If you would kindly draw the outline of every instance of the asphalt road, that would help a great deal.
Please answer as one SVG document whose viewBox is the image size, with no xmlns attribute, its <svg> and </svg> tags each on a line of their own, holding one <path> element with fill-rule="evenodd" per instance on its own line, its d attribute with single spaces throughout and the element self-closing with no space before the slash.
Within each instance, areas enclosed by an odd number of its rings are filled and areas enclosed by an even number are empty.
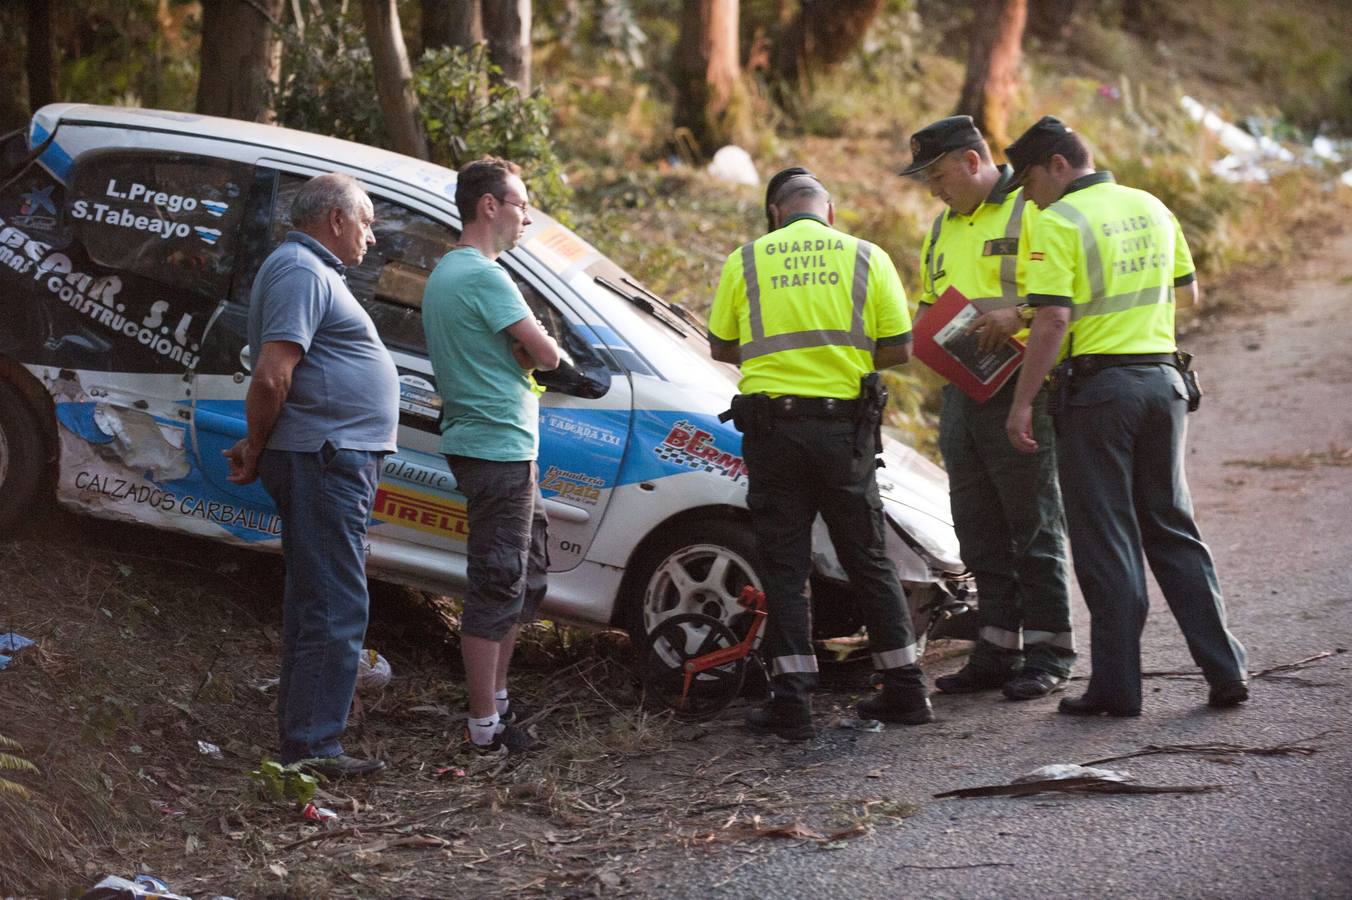
<svg viewBox="0 0 1352 900">
<path fill-rule="evenodd" d="M 1155 898 L 1352 898 L 1352 657 L 1352 651 L 1253 679 L 1253 700 L 1238 710 L 1208 710 L 1201 677 L 1149 676 L 1144 716 L 1133 720 L 1077 720 L 1055 713 L 1055 698 L 1014 705 L 994 695 L 935 698 L 938 724 L 866 735 L 835 731 L 812 745 L 764 744 L 765 764 L 802 795 L 919 802 L 918 814 L 828 850 L 813 841 L 770 841 L 652 854 L 642 876 L 625 885 L 640 894 L 667 897 L 937 898 L 1110 897 Z M 1352 353 L 1351 234 L 1342 234 L 1320 256 L 1288 276 L 1263 309 L 1248 309 L 1205 324 L 1182 343 L 1196 354 L 1208 394 L 1190 423 L 1188 469 L 1201 528 L 1216 557 L 1233 629 L 1249 649 L 1251 674 L 1352 645 Z M 1264 749 L 1292 743 L 1316 749 L 1307 755 L 1188 753 L 1143 756 L 1104 765 L 1129 772 L 1143 785 L 1220 785 L 1211 793 L 1114 796 L 1047 794 L 1031 798 L 933 799 L 935 792 L 1006 781 L 1041 765 L 1091 761 L 1157 745 L 1230 744 Z M 1196 671 L 1171 616 L 1156 593 L 1144 638 L 1146 671 Z M 1076 624 L 1082 655 L 1078 675 L 1088 674 L 1088 616 L 1077 595 Z M 929 672 L 932 676 L 957 667 L 955 659 Z"/>
</svg>

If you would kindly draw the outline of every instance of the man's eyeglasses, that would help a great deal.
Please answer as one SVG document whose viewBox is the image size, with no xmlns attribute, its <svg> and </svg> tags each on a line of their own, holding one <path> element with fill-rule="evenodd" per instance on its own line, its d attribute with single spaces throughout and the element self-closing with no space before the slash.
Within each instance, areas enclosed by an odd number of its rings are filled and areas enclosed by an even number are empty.
<svg viewBox="0 0 1352 900">
<path fill-rule="evenodd" d="M 524 201 L 516 201 L 500 196 L 494 195 L 496 199 L 502 202 L 515 207 L 519 209 L 523 215 L 527 214 L 529 210 L 529 203 Z"/>
</svg>

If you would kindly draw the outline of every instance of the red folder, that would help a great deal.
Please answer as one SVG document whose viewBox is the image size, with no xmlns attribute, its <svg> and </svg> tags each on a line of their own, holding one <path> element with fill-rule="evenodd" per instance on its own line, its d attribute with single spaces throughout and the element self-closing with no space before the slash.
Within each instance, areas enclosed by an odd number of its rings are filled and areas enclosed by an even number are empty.
<svg viewBox="0 0 1352 900">
<path fill-rule="evenodd" d="M 969 331 L 970 325 L 982 314 L 957 288 L 949 287 L 916 324 L 913 330 L 913 349 L 915 356 L 977 401 L 983 403 L 996 393 L 1017 370 L 1023 358 L 1024 348 L 1022 343 L 1012 338 L 993 351 L 984 352 L 979 349 L 976 335 Z"/>
</svg>

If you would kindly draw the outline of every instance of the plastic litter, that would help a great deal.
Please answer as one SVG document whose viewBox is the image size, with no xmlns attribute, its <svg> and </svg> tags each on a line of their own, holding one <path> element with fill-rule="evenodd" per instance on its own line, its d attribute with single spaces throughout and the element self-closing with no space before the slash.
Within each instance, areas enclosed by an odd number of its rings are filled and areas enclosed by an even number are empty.
<svg viewBox="0 0 1352 900">
<path fill-rule="evenodd" d="M 33 640 L 11 631 L 0 635 L 0 669 L 4 669 L 10 662 L 14 654 L 34 644 Z"/>
<path fill-rule="evenodd" d="M 1088 767 L 1076 764 L 1051 764 L 1040 767 L 1014 779 L 1011 783 L 1017 784 L 1051 780 L 1059 780 L 1075 778 L 1096 778 L 1108 781 L 1123 782 L 1129 781 L 1132 777 L 1129 773 L 1115 770 Z"/>
<path fill-rule="evenodd" d="M 141 897 L 150 900 L 191 900 L 191 898 L 172 892 L 166 883 L 153 876 L 142 874 L 136 876 L 134 880 L 129 880 L 116 876 L 107 876 L 82 896 L 86 900 L 136 900 Z"/>
<path fill-rule="evenodd" d="M 707 169 L 709 174 L 721 180 L 736 184 L 759 186 L 760 179 L 751 156 L 744 148 L 733 145 L 727 145 L 716 151 Z"/>
<path fill-rule="evenodd" d="M 460 767 L 441 767 L 434 770 L 432 774 L 434 778 L 440 778 L 448 776 L 458 778 L 467 776 L 465 770 Z"/>
<path fill-rule="evenodd" d="M 833 727 L 864 732 L 876 733 L 884 731 L 882 722 L 875 719 L 865 719 L 846 717 L 841 717 L 833 721 Z"/>
<path fill-rule="evenodd" d="M 393 674 L 390 665 L 386 659 L 373 649 L 364 648 L 360 654 L 356 688 L 361 694 L 371 694 L 383 690 L 388 684 Z"/>
<path fill-rule="evenodd" d="M 224 760 L 223 752 L 219 746 L 203 740 L 198 740 L 197 745 L 199 753 L 215 760 Z"/>
</svg>

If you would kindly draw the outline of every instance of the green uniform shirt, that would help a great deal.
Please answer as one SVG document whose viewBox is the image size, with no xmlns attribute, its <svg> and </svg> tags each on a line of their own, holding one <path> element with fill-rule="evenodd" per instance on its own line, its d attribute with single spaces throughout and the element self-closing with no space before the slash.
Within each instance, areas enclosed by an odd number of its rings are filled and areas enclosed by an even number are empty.
<svg viewBox="0 0 1352 900">
<path fill-rule="evenodd" d="M 1072 354 L 1147 354 L 1175 351 L 1174 288 L 1195 280 L 1195 266 L 1177 220 L 1164 204 L 1149 193 L 1116 184 L 1109 172 L 1097 172 L 1073 181 L 1064 196 L 1041 213 L 1031 243 L 1027 285 L 1029 302 L 1034 305 L 1060 305 L 1072 308 L 1068 339 Z"/>
<path fill-rule="evenodd" d="M 428 279 L 421 305 L 429 355 L 443 404 L 439 450 L 446 453 L 503 462 L 536 460 L 538 452 L 538 401 L 528 373 L 516 362 L 511 350 L 511 336 L 504 330 L 532 313 L 505 269 L 469 246 L 446 253 Z"/>
<path fill-rule="evenodd" d="M 792 217 L 784 226 L 734 251 L 725 262 L 708 323 L 711 341 L 739 345 L 741 364 L 740 392 L 854 399 L 859 395 L 861 377 L 874 370 L 873 355 L 875 347 L 909 343 L 911 326 L 904 289 L 891 259 L 882 249 L 830 227 L 814 215 Z"/>
<path fill-rule="evenodd" d="M 922 263 L 920 305 L 933 304 L 950 287 L 954 287 L 982 312 L 1018 305 L 1026 294 L 1028 239 L 1038 213 L 1036 206 L 1026 201 L 1023 192 L 1010 186 L 1012 174 L 1007 166 L 1001 165 L 999 179 L 986 199 L 969 216 L 950 210 L 940 213 L 922 243 L 921 252 Z M 1027 337 L 1026 328 L 1015 336 L 1022 341 Z"/>
</svg>

